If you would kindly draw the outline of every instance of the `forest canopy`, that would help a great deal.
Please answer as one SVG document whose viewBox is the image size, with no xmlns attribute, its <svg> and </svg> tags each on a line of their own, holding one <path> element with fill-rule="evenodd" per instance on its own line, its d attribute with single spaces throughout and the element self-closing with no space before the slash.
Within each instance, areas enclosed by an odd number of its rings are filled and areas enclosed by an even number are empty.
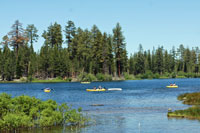
<svg viewBox="0 0 200 133">
<path fill-rule="evenodd" d="M 166 50 L 162 45 L 152 50 L 144 50 L 140 43 L 138 52 L 133 53 L 128 56 L 125 39 L 121 25 L 118 22 L 113 29 L 113 33 L 109 34 L 105 32 L 101 32 L 99 28 L 94 24 L 90 30 L 76 27 L 73 21 L 68 21 L 63 29 L 57 22 L 48 26 L 41 36 L 38 35 L 38 30 L 34 24 L 29 24 L 25 29 L 23 26 L 17 19 L 12 26 L 10 31 L 3 37 L 1 42 L 2 48 L 0 51 L 0 72 L 1 80 L 11 81 L 15 79 L 19 79 L 25 77 L 30 81 L 36 78 L 41 79 L 53 78 L 68 79 L 77 78 L 80 80 L 112 80 L 114 76 L 123 79 L 148 78 L 156 78 L 165 77 L 169 78 L 182 77 L 199 77 L 199 69 L 200 64 L 199 48 L 197 47 L 190 49 L 181 44 L 176 50 L 174 46 L 171 50 Z M 35 52 L 33 47 L 37 41 L 39 37 L 43 37 L 44 42 L 39 52 Z M 67 43 L 67 47 L 63 46 Z"/>
</svg>

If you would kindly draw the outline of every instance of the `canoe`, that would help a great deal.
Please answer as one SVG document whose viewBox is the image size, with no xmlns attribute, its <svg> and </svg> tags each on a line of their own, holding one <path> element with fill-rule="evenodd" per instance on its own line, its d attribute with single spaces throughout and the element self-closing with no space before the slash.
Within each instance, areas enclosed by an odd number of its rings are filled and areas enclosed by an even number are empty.
<svg viewBox="0 0 200 133">
<path fill-rule="evenodd" d="M 178 88 L 177 84 L 176 86 L 165 86 L 168 88 Z"/>
<path fill-rule="evenodd" d="M 81 82 L 81 84 L 90 84 L 92 82 Z"/>
<path fill-rule="evenodd" d="M 123 89 L 121 88 L 108 88 L 108 91 L 121 91 Z"/>
<path fill-rule="evenodd" d="M 86 91 L 105 91 L 107 90 L 103 88 L 101 89 L 86 89 Z"/>
<path fill-rule="evenodd" d="M 43 91 L 48 93 L 52 90 L 50 89 L 44 89 L 45 90 Z"/>
</svg>

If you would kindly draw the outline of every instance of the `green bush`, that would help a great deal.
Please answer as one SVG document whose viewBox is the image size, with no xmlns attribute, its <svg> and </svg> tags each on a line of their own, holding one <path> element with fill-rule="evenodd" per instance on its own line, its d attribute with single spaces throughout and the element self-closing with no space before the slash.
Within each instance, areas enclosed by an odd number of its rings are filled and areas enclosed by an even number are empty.
<svg viewBox="0 0 200 133">
<path fill-rule="evenodd" d="M 153 76 L 154 79 L 159 79 L 160 78 L 160 74 L 159 73 L 155 73 Z"/>
<path fill-rule="evenodd" d="M 124 76 L 125 80 L 134 80 L 135 79 L 134 75 L 126 73 L 124 73 Z"/>
<path fill-rule="evenodd" d="M 142 74 L 139 74 L 135 76 L 137 79 L 142 79 Z"/>
<path fill-rule="evenodd" d="M 96 77 L 92 74 L 90 73 L 86 75 L 85 81 L 96 81 Z"/>
<path fill-rule="evenodd" d="M 174 72 L 171 74 L 171 78 L 176 78 L 176 73 Z"/>
<path fill-rule="evenodd" d="M 24 77 L 21 77 L 20 80 L 22 82 L 26 82 L 28 80 Z"/>
<path fill-rule="evenodd" d="M 32 75 L 29 75 L 27 79 L 27 82 L 31 82 L 33 79 Z"/>
<path fill-rule="evenodd" d="M 105 74 L 105 75 L 101 73 L 97 73 L 96 76 L 97 80 L 100 81 L 111 81 L 112 80 L 112 76 L 107 74 Z"/>
<path fill-rule="evenodd" d="M 108 74 L 105 74 L 104 82 L 105 81 L 112 81 L 112 76 Z"/>
<path fill-rule="evenodd" d="M 182 71 L 180 71 L 176 74 L 179 76 L 185 76 L 185 73 Z"/>
<path fill-rule="evenodd" d="M 67 82 L 71 82 L 72 80 L 72 78 L 66 78 L 65 81 Z"/>
<path fill-rule="evenodd" d="M 42 101 L 34 97 L 24 96 L 20 96 L 13 98 L 12 99 L 10 95 L 3 93 L 0 96 L 0 132 L 3 131 L 15 131 L 16 129 L 23 128 L 33 128 L 37 126 L 44 127 L 48 127 L 66 124 L 69 125 L 74 125 L 76 126 L 85 125 L 86 123 L 89 119 L 84 116 L 81 112 L 81 109 L 75 110 L 65 104 L 58 105 L 55 101 L 52 100 Z"/>
<path fill-rule="evenodd" d="M 56 80 L 62 80 L 64 79 L 60 76 L 56 77 Z"/>
<path fill-rule="evenodd" d="M 90 73 L 88 74 L 84 72 L 85 73 L 81 73 L 78 77 L 79 82 L 80 81 L 84 81 L 82 82 L 87 81 L 91 81 L 89 82 L 94 81 L 96 80 L 96 77 L 92 74 Z"/>
<path fill-rule="evenodd" d="M 195 77 L 195 73 L 185 73 L 185 76 L 188 78 L 194 78 Z"/>
<path fill-rule="evenodd" d="M 148 79 L 148 74 L 146 73 L 142 74 L 141 75 L 141 79 Z"/>
<path fill-rule="evenodd" d="M 104 81 L 105 78 L 103 74 L 101 73 L 97 73 L 96 76 L 97 80 L 100 81 Z"/>
<path fill-rule="evenodd" d="M 140 77 L 143 79 L 152 79 L 153 77 L 153 73 L 149 70 L 148 70 Z"/>
<path fill-rule="evenodd" d="M 171 76 L 171 74 L 167 72 L 166 71 L 163 75 L 163 77 L 170 78 Z"/>
</svg>

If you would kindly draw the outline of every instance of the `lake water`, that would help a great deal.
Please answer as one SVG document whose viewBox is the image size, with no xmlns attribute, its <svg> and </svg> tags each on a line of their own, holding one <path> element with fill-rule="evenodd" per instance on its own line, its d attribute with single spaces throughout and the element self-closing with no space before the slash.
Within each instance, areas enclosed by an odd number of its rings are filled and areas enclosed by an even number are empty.
<svg viewBox="0 0 200 133">
<path fill-rule="evenodd" d="M 189 106 L 183 104 L 177 100 L 177 96 L 184 93 L 191 92 L 200 92 L 200 79 L 157 79 L 155 80 L 138 80 L 130 81 L 108 82 L 94 82 L 90 84 L 70 83 L 18 83 L 0 84 L 0 93 L 4 92 L 10 94 L 14 97 L 24 94 L 25 95 L 33 96 L 42 100 L 52 99 L 60 103 L 66 102 L 74 108 L 82 107 L 84 113 L 86 113 L 91 117 L 93 121 L 91 125 L 81 129 L 73 130 L 73 132 L 90 133 L 98 133 L 96 132 L 105 133 L 155 133 L 195 133 L 200 132 L 200 123 L 198 120 L 178 119 L 168 119 L 167 114 L 168 108 L 172 108 L 172 110 L 183 109 L 187 108 Z M 87 88 L 92 88 L 101 85 L 102 87 L 111 88 L 122 88 L 122 91 L 91 92 L 86 91 Z M 54 132 L 52 133 L 61 132 L 68 132 L 68 130 L 60 127 L 49 130 L 37 130 L 37 132 Z M 176 83 L 180 88 L 166 88 L 165 86 L 171 83 Z M 49 93 L 44 93 L 41 89 L 45 88 L 48 87 L 55 90 Z M 93 104 L 102 104 L 105 106 L 90 106 Z"/>
</svg>

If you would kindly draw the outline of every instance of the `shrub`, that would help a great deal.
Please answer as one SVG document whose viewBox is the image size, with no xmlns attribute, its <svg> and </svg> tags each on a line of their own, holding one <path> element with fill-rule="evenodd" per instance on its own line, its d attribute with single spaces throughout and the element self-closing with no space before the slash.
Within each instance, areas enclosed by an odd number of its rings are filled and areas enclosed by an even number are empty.
<svg viewBox="0 0 200 133">
<path fill-rule="evenodd" d="M 184 75 L 188 78 L 192 78 L 195 77 L 195 73 L 187 73 Z"/>
<path fill-rule="evenodd" d="M 100 81 L 104 81 L 105 77 L 102 73 L 97 73 L 96 76 L 97 80 Z"/>
<path fill-rule="evenodd" d="M 32 75 L 29 75 L 27 79 L 27 82 L 31 82 L 33 79 Z"/>
<path fill-rule="evenodd" d="M 22 82 L 26 82 L 27 80 L 27 78 L 25 77 L 21 77 L 20 80 Z"/>
<path fill-rule="evenodd" d="M 124 76 L 125 80 L 134 80 L 135 79 L 134 75 L 126 73 L 124 73 Z"/>
<path fill-rule="evenodd" d="M 141 79 L 142 78 L 142 74 L 139 74 L 135 76 L 137 79 Z"/>
<path fill-rule="evenodd" d="M 90 73 L 88 74 L 84 72 L 85 73 L 81 73 L 78 77 L 78 80 L 81 81 L 95 81 L 96 79 L 96 77 L 92 74 Z"/>
<path fill-rule="evenodd" d="M 60 76 L 56 77 L 56 80 L 62 80 L 64 79 Z"/>
<path fill-rule="evenodd" d="M 171 74 L 167 72 L 166 72 L 162 75 L 167 78 L 171 77 Z"/>
<path fill-rule="evenodd" d="M 24 96 L 20 96 L 13 98 L 12 99 L 10 95 L 4 93 L 0 95 L 0 132 L 3 131 L 15 131 L 16 129 L 23 128 L 31 128 L 35 127 L 39 125 L 41 127 L 49 127 L 53 126 L 62 125 L 65 123 L 68 125 L 77 125 L 75 126 L 85 125 L 86 123 L 89 119 L 83 116 L 82 112 L 81 114 L 81 109 L 75 110 L 65 104 L 58 105 L 55 101 L 52 100 L 42 101 L 34 97 Z"/>
<path fill-rule="evenodd" d="M 90 73 L 86 75 L 85 81 L 95 81 L 96 79 L 96 77 L 92 74 Z"/>
<path fill-rule="evenodd" d="M 142 73 L 141 78 L 144 79 L 152 79 L 153 77 L 153 73 L 149 70 L 147 70 L 143 75 Z"/>
<path fill-rule="evenodd" d="M 112 81 L 112 76 L 108 74 L 105 74 L 104 82 L 105 81 Z"/>
<path fill-rule="evenodd" d="M 159 79 L 160 78 L 160 74 L 159 73 L 155 73 L 153 76 L 154 79 Z"/>
<path fill-rule="evenodd" d="M 185 73 L 183 71 L 179 71 L 178 74 L 178 76 L 185 76 Z"/>
<path fill-rule="evenodd" d="M 72 81 L 72 78 L 66 78 L 65 81 L 70 82 Z"/>
<path fill-rule="evenodd" d="M 111 81 L 112 80 L 112 76 L 107 74 L 105 74 L 105 75 L 101 73 L 97 73 L 96 76 L 97 80 L 100 81 Z"/>
<path fill-rule="evenodd" d="M 171 74 L 171 78 L 176 78 L 176 73 L 174 72 Z"/>
</svg>

